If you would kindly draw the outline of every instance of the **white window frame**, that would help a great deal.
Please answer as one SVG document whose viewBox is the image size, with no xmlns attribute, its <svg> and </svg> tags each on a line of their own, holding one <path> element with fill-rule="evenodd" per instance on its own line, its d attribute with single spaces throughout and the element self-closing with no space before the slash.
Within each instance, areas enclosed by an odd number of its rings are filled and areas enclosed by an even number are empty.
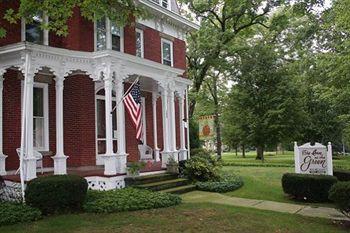
<svg viewBox="0 0 350 233">
<path fill-rule="evenodd" d="M 160 6 L 169 10 L 171 10 L 171 4 L 170 0 L 150 0 L 156 4 L 160 5 Z M 163 5 L 163 1 L 166 1 L 167 3 L 167 7 L 164 7 Z"/>
<path fill-rule="evenodd" d="M 48 84 L 46 83 L 33 82 L 33 91 L 34 89 L 35 88 L 41 88 L 43 89 L 43 93 L 44 103 L 43 101 L 44 107 L 43 105 L 44 113 L 44 147 L 40 147 L 40 148 L 34 146 L 33 149 L 39 151 L 49 151 L 49 125 L 49 101 L 48 88 Z M 24 82 L 22 79 L 21 86 L 21 110 L 23 107 L 23 102 L 24 86 Z M 34 114 L 33 116 L 33 123 L 34 121 Z M 35 130 L 34 127 L 33 130 Z"/>
<path fill-rule="evenodd" d="M 136 34 L 139 33 L 141 38 L 141 58 L 144 58 L 144 34 L 143 30 L 142 30 L 138 28 L 136 28 L 135 32 Z M 136 39 L 135 42 L 136 44 Z M 137 46 L 136 49 L 137 51 Z"/>
<path fill-rule="evenodd" d="M 21 20 L 21 41 L 26 41 L 26 21 L 23 17 Z M 49 31 L 46 29 L 44 29 L 43 32 L 43 45 L 49 45 Z M 44 22 L 47 23 L 48 23 L 49 19 L 47 15 L 44 14 L 43 17 Z"/>
<path fill-rule="evenodd" d="M 109 18 L 107 18 L 105 19 L 106 27 L 106 50 L 112 50 L 112 39 L 111 26 L 111 22 Z M 122 27 L 120 27 L 120 52 L 124 52 L 124 28 Z M 95 20 L 94 25 L 94 50 L 95 52 L 98 51 L 97 48 L 97 23 Z M 115 50 L 114 50 L 112 51 L 119 52 Z"/>
<path fill-rule="evenodd" d="M 102 155 L 104 154 L 99 154 L 98 151 L 98 141 L 106 141 L 106 138 L 98 138 L 98 133 L 97 110 L 97 101 L 100 100 L 105 100 L 105 96 L 100 95 L 96 95 L 99 91 L 104 89 L 104 87 L 102 81 L 101 83 L 96 83 L 95 86 L 95 134 L 96 152 L 96 161 L 97 165 L 103 165 L 103 160 Z M 118 129 L 114 131 L 113 132 L 112 139 L 113 141 L 117 141 L 118 139 Z M 117 105 L 117 98 L 112 96 L 112 102 L 115 102 Z"/>
<path fill-rule="evenodd" d="M 162 38 L 161 39 L 161 56 L 162 62 L 161 60 L 162 64 L 166 65 L 164 63 L 163 48 L 163 44 L 166 43 L 170 44 L 170 51 L 171 55 L 170 53 L 171 59 L 171 66 L 172 68 L 174 64 L 173 49 L 173 42 L 169 40 Z"/>
</svg>

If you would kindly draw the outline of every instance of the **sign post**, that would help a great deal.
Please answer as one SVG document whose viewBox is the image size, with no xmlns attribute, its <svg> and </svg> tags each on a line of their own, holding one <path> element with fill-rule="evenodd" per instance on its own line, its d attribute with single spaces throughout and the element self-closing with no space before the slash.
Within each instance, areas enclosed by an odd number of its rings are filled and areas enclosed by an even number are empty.
<svg viewBox="0 0 350 233">
<path fill-rule="evenodd" d="M 295 141 L 294 145 L 295 167 L 295 172 L 303 174 L 326 175 L 333 175 L 332 152 L 332 147 L 330 141 L 327 147 L 319 143 L 316 143 L 312 146 L 311 143 L 307 143 L 299 147 Z"/>
</svg>

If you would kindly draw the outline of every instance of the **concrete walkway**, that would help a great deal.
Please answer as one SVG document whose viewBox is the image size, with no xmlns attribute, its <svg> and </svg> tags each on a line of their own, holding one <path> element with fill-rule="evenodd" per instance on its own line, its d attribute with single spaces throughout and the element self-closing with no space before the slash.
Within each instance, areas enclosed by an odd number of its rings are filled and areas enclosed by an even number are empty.
<svg viewBox="0 0 350 233">
<path fill-rule="evenodd" d="M 200 191 L 195 191 L 182 195 L 184 202 L 199 203 L 212 203 L 228 205 L 243 207 L 255 208 L 256 209 L 267 210 L 285 213 L 302 215 L 304 216 L 324 218 L 338 220 L 349 220 L 341 213 L 337 210 L 333 208 L 325 207 L 312 207 L 307 205 L 293 204 L 262 200 L 241 198 L 236 197 L 232 197 L 217 193 L 204 192 Z"/>
</svg>

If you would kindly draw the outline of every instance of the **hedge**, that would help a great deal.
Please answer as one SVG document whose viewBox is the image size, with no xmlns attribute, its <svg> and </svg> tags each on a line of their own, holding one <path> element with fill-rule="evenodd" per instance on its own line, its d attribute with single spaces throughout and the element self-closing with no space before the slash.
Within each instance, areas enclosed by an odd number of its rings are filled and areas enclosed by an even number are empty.
<svg viewBox="0 0 350 233">
<path fill-rule="evenodd" d="M 215 181 L 199 182 L 195 183 L 198 190 L 213 192 L 217 192 L 221 193 L 226 192 L 233 191 L 243 186 L 243 181 L 241 177 L 231 174 L 223 174 L 219 181 Z"/>
<path fill-rule="evenodd" d="M 340 181 L 350 181 L 350 171 L 348 170 L 334 170 L 333 175 Z"/>
<path fill-rule="evenodd" d="M 205 157 L 198 155 L 194 157 L 193 157 L 185 163 L 184 174 L 189 180 L 194 181 L 214 181 L 219 179 L 219 173 L 220 165 L 216 158 L 209 156 L 210 157 Z"/>
<path fill-rule="evenodd" d="M 313 202 L 324 202 L 328 201 L 328 193 L 333 184 L 337 183 L 337 178 L 333 176 L 323 175 L 309 175 L 305 174 L 285 173 L 282 178 L 282 185 L 284 192 L 292 196 L 297 199 L 302 200 Z"/>
<path fill-rule="evenodd" d="M 83 207 L 84 211 L 88 212 L 97 213 L 110 213 L 117 212 L 138 210 L 159 208 L 172 206 L 177 205 L 181 203 L 181 199 L 179 196 L 172 194 L 158 192 L 154 192 L 149 190 L 132 188 L 127 188 L 123 189 L 106 191 L 95 191 L 89 190 L 88 193 L 86 202 Z"/>
<path fill-rule="evenodd" d="M 225 166 L 233 166 L 250 167 L 294 167 L 294 164 L 278 164 L 272 163 L 274 164 L 268 163 L 246 163 L 228 162 L 223 162 L 222 165 Z"/>
<path fill-rule="evenodd" d="M 338 209 L 345 215 L 350 218 L 350 182 L 339 182 L 335 184 L 334 184 L 329 192 L 329 199 L 335 203 L 337 209 Z"/>
<path fill-rule="evenodd" d="M 22 204 L 6 202 L 2 202 L 4 203 L 0 203 L 0 226 L 14 224 L 20 223 L 29 222 L 37 220 L 41 218 L 41 211 L 35 208 Z"/>
<path fill-rule="evenodd" d="M 58 212 L 73 212 L 81 210 L 83 204 L 86 196 L 88 185 L 85 179 L 79 176 L 73 175 L 58 175 L 54 176 L 40 177 L 30 181 L 27 186 L 25 193 L 26 203 L 31 206 L 35 207 L 41 210 L 43 214 L 52 214 Z"/>
</svg>

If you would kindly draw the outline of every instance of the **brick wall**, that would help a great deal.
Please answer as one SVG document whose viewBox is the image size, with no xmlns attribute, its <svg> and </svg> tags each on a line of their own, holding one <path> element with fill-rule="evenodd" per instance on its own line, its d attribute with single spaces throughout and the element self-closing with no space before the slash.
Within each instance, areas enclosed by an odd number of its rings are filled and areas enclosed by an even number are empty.
<svg viewBox="0 0 350 233">
<path fill-rule="evenodd" d="M 146 27 L 143 32 L 144 34 L 144 58 L 147 59 L 160 63 L 161 63 L 161 38 L 159 32 L 153 29 Z"/>
<path fill-rule="evenodd" d="M 67 78 L 64 83 L 64 136 L 65 154 L 69 156 L 68 162 L 68 166 L 76 167 L 77 166 L 82 166 L 95 165 L 96 157 L 95 130 L 95 104 L 94 83 L 88 76 L 82 75 L 76 75 Z"/>
<path fill-rule="evenodd" d="M 0 23 L 1 27 L 5 28 L 6 32 L 7 33 L 5 38 L 0 38 L 0 46 L 3 46 L 9 44 L 16 43 L 21 41 L 21 24 L 22 23 L 18 22 L 15 24 L 11 24 L 6 20 L 3 17 L 7 9 L 11 9 L 11 8 L 15 10 L 18 9 L 19 5 L 19 1 L 9 0 L 2 0 L 0 6 Z"/>
<path fill-rule="evenodd" d="M 136 40 L 135 27 L 133 26 L 125 26 L 124 29 L 124 52 L 132 55 L 136 55 Z"/>
</svg>

